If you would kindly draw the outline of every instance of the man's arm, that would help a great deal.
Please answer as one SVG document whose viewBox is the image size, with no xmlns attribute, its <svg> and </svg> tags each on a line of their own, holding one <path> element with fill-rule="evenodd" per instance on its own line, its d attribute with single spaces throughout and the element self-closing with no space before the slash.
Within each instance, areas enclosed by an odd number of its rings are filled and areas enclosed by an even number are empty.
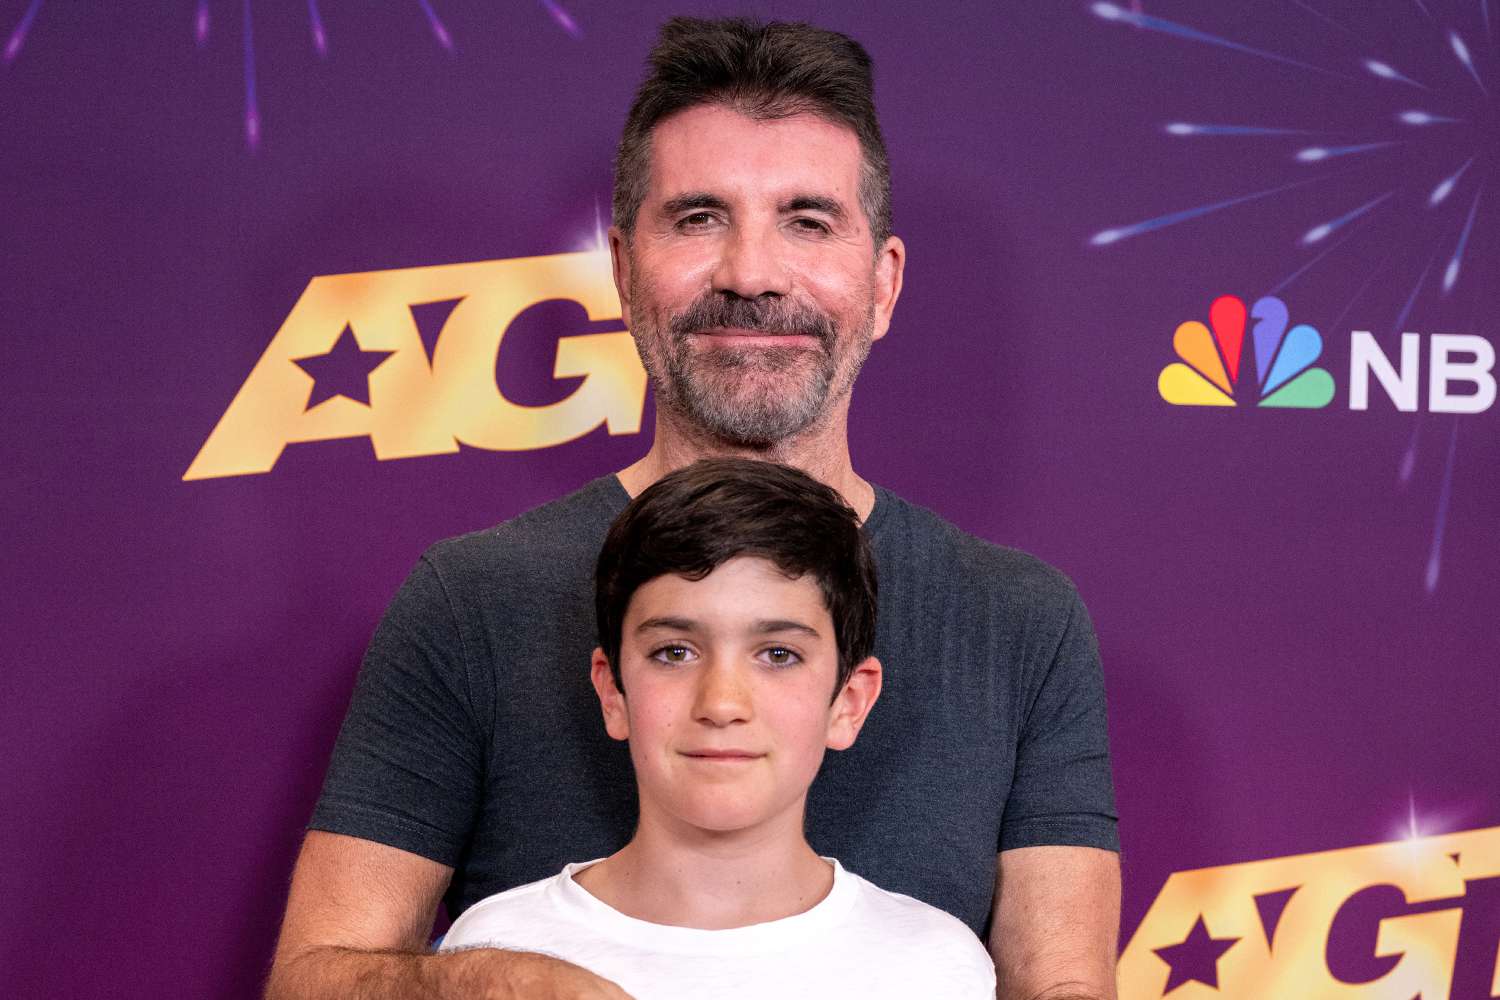
<svg viewBox="0 0 1500 1000">
<path fill-rule="evenodd" d="M 1001 851 L 988 947 L 997 969 L 997 997 L 1001 1000 L 1116 1000 L 1115 974 L 1121 886 L 1118 854 L 1098 848 L 1063 846 L 1034 846 Z"/>
<path fill-rule="evenodd" d="M 344 835 L 313 831 L 306 838 L 294 870 L 288 906 L 266 992 L 266 1000 L 391 1000 L 413 998 L 487 1000 L 630 1000 L 621 988 L 577 966 L 539 954 L 483 949 L 430 954 L 426 945 L 439 899 L 451 879 L 453 869 L 409 852 Z"/>
</svg>

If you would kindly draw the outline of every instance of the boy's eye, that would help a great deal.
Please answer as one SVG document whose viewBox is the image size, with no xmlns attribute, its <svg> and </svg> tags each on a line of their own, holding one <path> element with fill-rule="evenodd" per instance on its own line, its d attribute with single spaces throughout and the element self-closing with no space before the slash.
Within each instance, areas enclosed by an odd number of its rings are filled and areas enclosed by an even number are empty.
<svg viewBox="0 0 1500 1000">
<path fill-rule="evenodd" d="M 767 662 L 774 666 L 789 666 L 800 662 L 800 657 L 793 651 L 784 647 L 772 647 L 765 650 L 762 655 Z"/>
<path fill-rule="evenodd" d="M 667 663 L 682 663 L 689 662 L 693 656 L 692 650 L 688 647 L 683 645 L 667 645 L 658 649 L 652 654 L 652 658 Z"/>
</svg>

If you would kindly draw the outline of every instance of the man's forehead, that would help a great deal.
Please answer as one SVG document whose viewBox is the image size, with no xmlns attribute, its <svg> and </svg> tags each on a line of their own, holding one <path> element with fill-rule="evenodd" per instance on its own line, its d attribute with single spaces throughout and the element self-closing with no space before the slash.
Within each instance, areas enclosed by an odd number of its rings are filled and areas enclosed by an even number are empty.
<svg viewBox="0 0 1500 1000">
<path fill-rule="evenodd" d="M 653 131 L 651 151 L 651 196 L 663 200 L 696 191 L 730 194 L 736 190 L 784 199 L 814 192 L 850 200 L 856 196 L 861 160 L 860 144 L 852 129 L 807 111 L 779 118 L 754 118 L 721 103 L 688 108 L 660 122 Z"/>
</svg>

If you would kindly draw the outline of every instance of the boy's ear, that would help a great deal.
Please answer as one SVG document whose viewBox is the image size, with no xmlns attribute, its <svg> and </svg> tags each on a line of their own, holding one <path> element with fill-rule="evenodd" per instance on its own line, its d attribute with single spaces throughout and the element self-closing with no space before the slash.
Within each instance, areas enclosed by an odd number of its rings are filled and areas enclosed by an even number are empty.
<svg viewBox="0 0 1500 1000">
<path fill-rule="evenodd" d="M 628 740 L 629 728 L 624 696 L 617 685 L 608 659 L 600 647 L 593 651 L 591 665 L 591 681 L 599 699 L 606 729 L 609 736 L 617 740 Z"/>
<path fill-rule="evenodd" d="M 877 658 L 871 656 L 856 666 L 843 687 L 837 694 L 831 707 L 826 745 L 829 749 L 844 750 L 852 746 L 868 714 L 878 698 L 882 685 L 882 667 Z"/>
</svg>

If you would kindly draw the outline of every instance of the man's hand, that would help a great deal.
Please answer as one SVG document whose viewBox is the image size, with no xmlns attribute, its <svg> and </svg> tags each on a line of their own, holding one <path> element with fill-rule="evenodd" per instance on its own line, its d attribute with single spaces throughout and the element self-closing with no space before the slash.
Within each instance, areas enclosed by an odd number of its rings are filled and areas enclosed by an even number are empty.
<svg viewBox="0 0 1500 1000">
<path fill-rule="evenodd" d="M 472 1000 L 631 1000 L 620 987 L 582 968 L 549 956 L 484 948 L 434 955 L 427 952 L 427 940 L 438 903 L 452 875 L 452 869 L 414 854 L 356 838 L 314 831 L 308 834 L 294 871 L 286 916 L 266 992 L 266 1000 L 379 1000 L 415 997 Z"/>
<path fill-rule="evenodd" d="M 1043 846 L 1001 851 L 989 945 L 997 970 L 997 997 L 1001 1000 L 1116 1000 L 1115 972 L 1120 908 L 1120 874 L 1118 854 L 1087 847 Z"/>
</svg>

